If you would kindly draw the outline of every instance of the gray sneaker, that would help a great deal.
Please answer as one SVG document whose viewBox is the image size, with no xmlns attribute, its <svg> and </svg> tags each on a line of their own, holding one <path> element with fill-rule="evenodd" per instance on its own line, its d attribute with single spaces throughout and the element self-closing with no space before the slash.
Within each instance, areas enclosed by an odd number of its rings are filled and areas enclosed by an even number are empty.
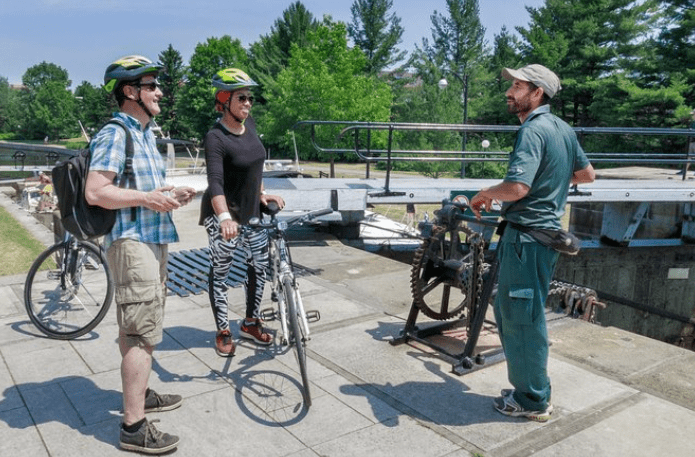
<svg viewBox="0 0 695 457">
<path fill-rule="evenodd" d="M 135 451 L 147 454 L 161 454 L 169 451 L 177 447 L 179 443 L 179 437 L 158 431 L 153 424 L 156 420 L 149 422 L 146 420 L 136 432 L 130 433 L 121 428 L 120 433 L 120 447 L 124 450 Z"/>
<path fill-rule="evenodd" d="M 494 406 L 497 411 L 505 415 L 513 417 L 523 417 L 536 422 L 547 422 L 551 417 L 553 411 L 553 407 L 550 403 L 544 411 L 537 411 L 527 410 L 517 403 L 512 395 L 513 391 L 505 396 L 497 397 L 494 401 Z"/>
<path fill-rule="evenodd" d="M 167 411 L 175 409 L 181 406 L 183 398 L 179 395 L 163 394 L 161 395 L 148 388 L 146 392 L 145 405 L 145 413 Z"/>
</svg>

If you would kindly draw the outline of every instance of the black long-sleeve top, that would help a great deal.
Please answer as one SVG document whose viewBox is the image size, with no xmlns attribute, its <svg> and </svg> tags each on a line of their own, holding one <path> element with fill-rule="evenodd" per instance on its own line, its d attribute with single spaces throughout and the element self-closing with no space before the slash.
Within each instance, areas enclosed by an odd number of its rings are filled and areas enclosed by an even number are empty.
<svg viewBox="0 0 695 457">
<path fill-rule="evenodd" d="M 245 132 L 241 135 L 236 135 L 230 132 L 219 122 L 205 135 L 205 149 L 208 187 L 202 198 L 201 206 L 200 225 L 208 217 L 214 214 L 212 203 L 212 198 L 219 195 L 225 195 L 229 210 L 234 220 L 243 225 L 248 223 L 249 219 L 260 216 L 260 200 L 263 168 L 266 152 L 258 136 L 254 119 L 250 117 L 245 120 Z"/>
</svg>

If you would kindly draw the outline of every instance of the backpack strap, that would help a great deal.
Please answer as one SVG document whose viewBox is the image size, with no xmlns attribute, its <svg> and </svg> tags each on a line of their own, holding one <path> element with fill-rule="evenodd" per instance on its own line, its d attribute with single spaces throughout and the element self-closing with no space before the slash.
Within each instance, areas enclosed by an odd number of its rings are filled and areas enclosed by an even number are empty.
<svg viewBox="0 0 695 457">
<path fill-rule="evenodd" d="M 120 119 L 112 118 L 105 124 L 115 124 L 121 126 L 124 130 L 126 134 L 126 146 L 125 150 L 126 156 L 123 176 L 127 178 L 130 188 L 136 189 L 135 176 L 133 170 L 133 166 L 134 146 L 132 137 L 126 125 Z M 135 221 L 137 216 L 137 207 L 131 207 L 131 221 Z M 123 178 L 119 182 L 119 187 L 123 187 Z"/>
</svg>

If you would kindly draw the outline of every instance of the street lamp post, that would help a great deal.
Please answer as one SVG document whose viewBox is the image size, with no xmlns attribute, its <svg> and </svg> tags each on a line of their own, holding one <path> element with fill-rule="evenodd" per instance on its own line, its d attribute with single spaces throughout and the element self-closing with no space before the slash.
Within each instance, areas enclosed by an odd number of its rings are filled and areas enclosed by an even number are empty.
<svg viewBox="0 0 695 457">
<path fill-rule="evenodd" d="M 467 124 L 468 112 L 467 106 L 468 94 L 468 74 L 464 74 L 462 78 L 458 73 L 453 73 L 455 77 L 461 81 L 462 85 L 462 90 L 461 99 L 463 107 L 463 124 Z M 461 150 L 462 148 L 462 158 L 460 174 L 460 178 L 465 178 L 465 153 L 467 146 L 467 132 L 463 131 L 462 134 Z M 438 83 L 438 87 L 443 90 L 448 86 L 448 81 L 443 77 Z"/>
</svg>

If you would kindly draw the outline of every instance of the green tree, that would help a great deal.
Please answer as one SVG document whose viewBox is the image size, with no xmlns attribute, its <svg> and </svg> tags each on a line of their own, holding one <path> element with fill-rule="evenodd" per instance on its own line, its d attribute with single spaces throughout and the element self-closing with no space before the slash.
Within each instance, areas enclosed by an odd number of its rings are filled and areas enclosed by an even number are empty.
<svg viewBox="0 0 695 457">
<path fill-rule="evenodd" d="M 53 139 L 74 135 L 78 133 L 79 127 L 75 118 L 75 100 L 73 95 L 68 89 L 71 83 L 67 71 L 52 63 L 43 62 L 27 69 L 21 80 L 27 89 L 20 93 L 21 102 L 24 110 L 27 138 L 32 139 L 41 139 L 47 136 Z"/>
<path fill-rule="evenodd" d="M 15 131 L 19 121 L 17 114 L 17 91 L 12 90 L 6 77 L 0 77 L 0 133 L 11 133 Z"/>
<path fill-rule="evenodd" d="M 685 103 L 691 107 L 695 107 L 695 45 L 695 0 L 665 0 L 661 2 L 663 20 L 660 26 L 660 32 L 654 43 L 655 69 L 654 74 L 659 76 L 654 79 L 663 84 L 667 84 L 671 81 L 681 79 L 685 81 L 686 87 L 684 91 Z"/>
<path fill-rule="evenodd" d="M 46 81 L 33 91 L 32 98 L 29 108 L 29 122 L 31 138 L 37 139 L 46 136 L 54 140 L 75 135 L 79 129 L 74 110 L 75 102 L 73 94 L 64 88 L 62 81 Z"/>
<path fill-rule="evenodd" d="M 424 68 L 416 62 L 428 61 L 435 64 L 440 71 L 442 76 L 447 78 L 449 85 L 447 89 L 449 93 L 460 93 L 462 98 L 459 110 L 459 119 L 466 118 L 468 113 L 463 112 L 467 103 L 467 93 L 476 83 L 475 78 L 471 77 L 479 68 L 483 61 L 484 53 L 484 35 L 485 31 L 480 22 L 478 0 L 447 0 L 448 17 L 435 10 L 431 17 L 432 25 L 432 44 L 425 38 L 422 43 L 422 47 L 416 46 L 415 58 L 412 62 L 415 68 Z"/>
<path fill-rule="evenodd" d="M 274 23 L 269 34 L 262 36 L 259 41 L 252 44 L 249 51 L 250 57 L 250 69 L 255 80 L 261 84 L 260 94 L 264 93 L 263 88 L 267 85 L 272 85 L 276 76 L 287 66 L 290 58 L 290 51 L 293 44 L 303 47 L 307 45 L 307 34 L 317 28 L 318 22 L 299 0 L 290 5 Z"/>
<path fill-rule="evenodd" d="M 653 19 L 648 12 L 654 1 L 635 2 L 631 0 L 605 0 L 588 2 L 583 0 L 546 0 L 545 6 L 538 8 L 526 7 L 531 16 L 531 23 L 528 28 L 517 28 L 523 38 L 522 53 L 525 63 L 539 63 L 555 71 L 560 76 L 563 83 L 563 90 L 554 97 L 554 105 L 560 106 L 560 116 L 577 126 L 592 126 L 600 123 L 590 108 L 600 85 L 604 79 L 621 72 L 629 72 L 640 54 L 640 49 L 650 30 L 650 24 Z"/>
<path fill-rule="evenodd" d="M 504 125 L 518 122 L 516 116 L 510 115 L 507 111 L 505 92 L 509 87 L 509 82 L 502 78 L 501 73 L 504 68 L 520 68 L 522 59 L 520 52 L 520 40 L 503 27 L 498 35 L 494 37 L 493 51 L 487 62 L 483 76 L 478 78 L 481 96 L 472 98 L 473 103 L 479 102 L 473 110 L 476 114 L 471 121 L 477 124 Z"/>
<path fill-rule="evenodd" d="M 116 110 L 115 102 L 112 101 L 108 93 L 101 87 L 97 87 L 84 80 L 75 90 L 76 108 L 76 117 L 81 122 L 87 133 L 90 137 L 94 135 L 103 124 L 111 117 L 111 113 Z"/>
<path fill-rule="evenodd" d="M 161 64 L 163 69 L 158 78 L 161 84 L 164 97 L 160 102 L 161 112 L 157 120 L 163 132 L 167 132 L 170 137 L 179 137 L 186 132 L 181 126 L 179 118 L 176 109 L 180 91 L 185 82 L 185 68 L 181 54 L 169 44 L 168 48 L 158 55 L 160 65 Z"/>
<path fill-rule="evenodd" d="M 195 49 L 186 72 L 186 84 L 180 89 L 180 95 L 175 104 L 175 109 L 180 119 L 180 128 L 188 138 L 203 139 L 208 130 L 212 127 L 219 114 L 214 109 L 213 89 L 211 84 L 212 76 L 218 71 L 225 68 L 234 67 L 246 71 L 248 67 L 248 56 L 238 39 L 233 39 L 226 35 L 220 38 L 211 37 L 204 43 L 199 43 Z"/>
<path fill-rule="evenodd" d="M 44 61 L 29 68 L 28 68 L 22 77 L 22 82 L 30 91 L 37 89 L 46 83 L 51 82 L 63 83 L 62 84 L 63 89 L 68 89 L 71 84 L 69 79 L 67 70 L 55 64 Z"/>
<path fill-rule="evenodd" d="M 451 123 L 466 123 L 469 116 L 469 93 L 479 94 L 481 91 L 479 87 L 480 81 L 477 77 L 483 67 L 485 55 L 484 36 L 485 30 L 480 23 L 478 0 L 446 0 L 448 15 L 444 15 L 436 11 L 431 15 L 432 27 L 432 44 L 424 37 L 421 47 L 416 47 L 411 64 L 429 92 L 433 92 L 432 86 L 435 86 L 442 77 L 447 79 L 448 84 L 444 97 L 458 102 L 450 105 L 457 118 Z M 461 134 L 458 150 L 467 150 L 467 135 Z"/>
<path fill-rule="evenodd" d="M 273 85 L 266 91 L 267 110 L 259 129 L 270 142 L 289 150 L 293 144 L 293 138 L 290 130 L 295 123 L 302 120 L 351 121 L 388 121 L 392 97 L 389 86 L 375 77 L 364 74 L 365 56 L 358 48 L 349 49 L 347 45 L 347 32 L 344 24 L 326 22 L 307 35 L 308 45 L 303 48 L 293 44 L 287 68 L 281 71 Z M 303 159 L 312 159 L 319 156 L 304 135 L 297 135 L 297 141 Z M 331 128 L 320 128 L 317 140 L 326 144 L 334 144 L 337 132 Z"/>
<path fill-rule="evenodd" d="M 446 0 L 448 17 L 436 11 L 431 15 L 433 44 L 429 45 L 426 39 L 423 40 L 423 51 L 431 61 L 441 60 L 444 73 L 453 76 L 462 83 L 473 73 L 481 62 L 484 55 L 484 40 L 485 28 L 480 24 L 478 0 Z"/>
<path fill-rule="evenodd" d="M 385 69 L 403 61 L 408 53 L 404 51 L 400 51 L 397 47 L 402 41 L 403 28 L 400 24 L 400 18 L 394 13 L 388 14 L 393 6 L 393 0 L 355 0 L 351 7 L 352 20 L 348 25 L 348 34 L 355 44 L 365 53 L 367 60 L 366 71 L 371 74 L 377 74 Z"/>
</svg>

